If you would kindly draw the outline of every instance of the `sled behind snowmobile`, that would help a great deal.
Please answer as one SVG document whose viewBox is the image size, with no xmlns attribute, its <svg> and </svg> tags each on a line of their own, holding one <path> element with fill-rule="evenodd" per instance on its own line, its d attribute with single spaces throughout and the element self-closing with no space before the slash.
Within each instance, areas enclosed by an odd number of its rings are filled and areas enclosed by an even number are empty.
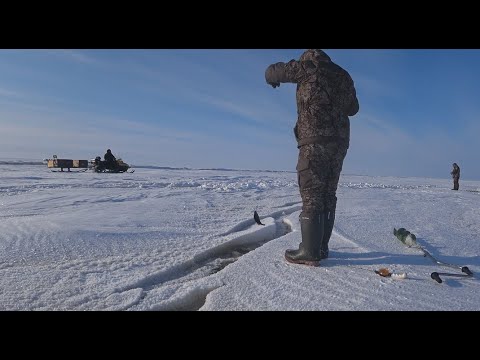
<svg viewBox="0 0 480 360">
<path fill-rule="evenodd" d="M 71 168 L 78 169 L 85 169 L 83 170 L 78 170 L 80 171 L 84 171 L 88 170 L 89 165 L 88 160 L 82 160 L 62 159 L 58 159 L 57 155 L 53 155 L 53 159 L 46 159 L 48 169 L 49 168 L 60 168 L 59 172 L 63 172 L 66 168 L 69 173 Z M 54 171 L 58 171 L 58 170 L 51 170 Z"/>
</svg>

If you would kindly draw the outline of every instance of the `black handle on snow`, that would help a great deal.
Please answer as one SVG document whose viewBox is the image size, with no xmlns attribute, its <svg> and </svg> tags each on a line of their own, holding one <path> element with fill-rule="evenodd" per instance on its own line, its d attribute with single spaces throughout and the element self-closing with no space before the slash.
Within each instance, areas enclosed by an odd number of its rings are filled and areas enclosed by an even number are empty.
<svg viewBox="0 0 480 360">
<path fill-rule="evenodd" d="M 467 273 L 465 274 L 450 273 L 440 272 L 432 272 L 430 277 L 439 283 L 441 283 L 443 282 L 440 276 L 452 277 L 463 278 L 470 278 L 473 276 L 473 272 L 471 275 Z"/>
<path fill-rule="evenodd" d="M 466 266 L 462 267 L 461 270 L 462 272 L 467 274 L 468 275 L 472 276 L 473 275 L 473 271 L 472 273 L 471 270 Z"/>
<path fill-rule="evenodd" d="M 431 274 L 431 278 L 438 282 L 438 283 L 442 283 L 443 282 L 438 273 L 436 272 L 432 272 Z"/>
</svg>

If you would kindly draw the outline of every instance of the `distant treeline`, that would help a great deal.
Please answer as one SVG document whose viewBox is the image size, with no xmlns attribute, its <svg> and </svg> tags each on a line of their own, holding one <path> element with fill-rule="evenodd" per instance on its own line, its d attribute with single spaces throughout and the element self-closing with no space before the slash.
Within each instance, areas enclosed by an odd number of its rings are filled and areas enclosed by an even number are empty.
<svg viewBox="0 0 480 360">
<path fill-rule="evenodd" d="M 0 160 L 0 165 L 43 165 L 46 164 L 42 161 L 31 161 L 13 160 Z"/>
<path fill-rule="evenodd" d="M 191 170 L 224 171 L 241 171 L 256 172 L 260 171 L 264 172 L 281 173 L 296 173 L 295 171 L 277 170 L 261 170 L 241 169 L 219 168 L 203 168 L 173 167 L 162 166 L 148 165 L 133 165 L 132 167 L 138 168 L 153 169 L 176 170 Z M 46 165 L 46 159 L 42 161 L 28 160 L 0 160 L 0 165 Z"/>
</svg>

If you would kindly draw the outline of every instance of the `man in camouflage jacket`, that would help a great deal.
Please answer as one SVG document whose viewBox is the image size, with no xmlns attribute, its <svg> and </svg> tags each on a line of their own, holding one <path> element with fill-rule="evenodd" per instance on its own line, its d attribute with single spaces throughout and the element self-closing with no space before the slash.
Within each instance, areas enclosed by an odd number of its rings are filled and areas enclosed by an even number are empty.
<svg viewBox="0 0 480 360">
<path fill-rule="evenodd" d="M 303 207 L 300 217 L 302 240 L 298 250 L 286 250 L 285 257 L 289 262 L 315 266 L 319 265 L 320 260 L 328 257 L 328 244 L 333 228 L 337 200 L 336 191 L 345 156 L 349 147 L 350 133 L 350 123 L 349 116 L 353 116 L 360 110 L 353 81 L 348 72 L 333 62 L 326 53 L 318 49 L 309 49 L 303 53 L 298 61 L 292 60 L 287 63 L 280 62 L 270 65 L 265 72 L 266 82 L 274 88 L 278 87 L 282 83 L 297 83 L 296 95 L 298 119 L 294 129 L 295 136 L 298 143 L 299 153 L 297 166 L 298 182 L 303 203 Z"/>
</svg>

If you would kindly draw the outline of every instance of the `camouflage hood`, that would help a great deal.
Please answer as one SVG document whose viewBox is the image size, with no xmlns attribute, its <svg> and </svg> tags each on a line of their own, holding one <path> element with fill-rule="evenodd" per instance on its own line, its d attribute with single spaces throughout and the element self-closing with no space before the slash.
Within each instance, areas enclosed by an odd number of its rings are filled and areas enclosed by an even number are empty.
<svg viewBox="0 0 480 360">
<path fill-rule="evenodd" d="M 306 51 L 300 56 L 299 61 L 311 61 L 315 63 L 318 63 L 324 61 L 331 61 L 330 57 L 323 51 L 319 49 L 309 49 Z"/>
</svg>

